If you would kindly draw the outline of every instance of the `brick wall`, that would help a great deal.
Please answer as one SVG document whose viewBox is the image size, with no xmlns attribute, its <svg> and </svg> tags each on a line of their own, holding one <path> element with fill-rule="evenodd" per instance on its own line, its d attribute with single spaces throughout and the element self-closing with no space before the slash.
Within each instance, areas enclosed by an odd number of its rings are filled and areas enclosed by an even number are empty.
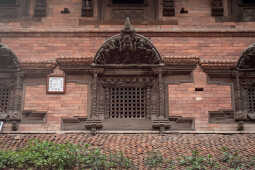
<svg viewBox="0 0 255 170">
<path fill-rule="evenodd" d="M 45 61 L 55 61 L 56 58 L 63 57 L 93 57 L 106 39 L 109 38 L 111 33 L 103 35 L 99 33 L 112 31 L 118 34 L 123 25 L 103 25 L 91 24 L 91 22 L 97 18 L 97 9 L 94 10 L 94 17 L 87 19 L 83 19 L 83 24 L 79 25 L 81 6 L 81 0 L 62 0 L 61 3 L 57 0 L 48 0 L 47 16 L 40 21 L 30 18 L 4 23 L 0 21 L 0 38 L 0 42 L 7 45 L 17 56 L 20 62 L 32 61 L 36 62 Z M 193 72 L 194 78 L 194 82 L 168 86 L 169 94 L 169 115 L 178 115 L 186 117 L 196 117 L 196 130 L 236 130 L 236 124 L 221 125 L 217 124 L 208 124 L 208 111 L 216 111 L 220 109 L 232 109 L 231 85 L 226 85 L 208 84 L 206 75 L 199 67 Z M 87 77 L 69 77 L 66 94 L 62 95 L 46 95 L 46 78 L 26 78 L 24 89 L 24 110 L 40 110 L 48 112 L 46 124 L 36 124 L 32 125 L 24 124 L 20 125 L 20 130 L 60 130 L 61 121 L 61 117 L 84 116 L 89 114 L 89 104 L 88 93 L 89 87 Z M 255 36 L 248 34 L 244 36 L 225 36 L 224 34 L 217 36 L 208 33 L 208 36 L 167 36 L 160 34 L 162 36 L 148 36 L 162 56 L 198 56 L 203 60 L 237 60 L 245 49 L 251 44 L 255 42 Z M 216 22 L 214 17 L 211 17 L 210 9 L 210 0 L 176 0 L 176 17 L 162 17 L 162 7 L 159 12 L 160 20 L 166 21 L 171 19 L 177 21 L 177 25 L 136 25 L 135 27 L 138 32 L 144 32 L 148 34 L 157 32 L 162 33 L 170 33 L 191 32 L 199 34 L 205 33 L 213 30 L 217 33 L 228 32 L 244 32 L 249 30 L 254 32 L 255 22 L 244 22 L 240 23 L 230 22 Z M 60 14 L 64 8 L 69 8 L 71 14 Z M 180 14 L 181 7 L 187 9 L 189 14 Z M 32 0 L 30 13 L 33 17 L 34 0 Z M 95 36 L 84 36 L 90 32 L 95 32 L 99 34 Z M 36 32 L 38 36 L 27 36 L 28 32 Z M 202 87 L 205 91 L 197 92 L 193 89 Z M 18 32 L 19 36 L 13 36 L 5 33 L 11 33 Z M 63 36 L 59 36 L 59 32 L 64 32 Z M 227 16 L 228 12 L 226 10 L 224 16 Z M 252 125 L 248 125 L 252 129 Z"/>
<path fill-rule="evenodd" d="M 226 85 L 208 84 L 206 74 L 198 67 L 193 73 L 194 79 L 194 83 L 187 83 L 172 85 L 168 85 L 169 97 L 169 115 L 172 116 L 195 117 L 195 124 L 196 130 L 215 130 L 220 129 L 223 125 L 211 124 L 208 123 L 208 111 L 213 111 L 233 109 L 231 92 L 232 90 L 232 84 Z M 233 124 L 230 128 L 231 130 L 235 130 L 236 125 Z M 203 88 L 203 91 L 195 91 L 195 88 Z M 225 127 L 224 130 L 228 130 Z"/>
<path fill-rule="evenodd" d="M 61 125 L 61 118 L 64 117 L 82 116 L 83 117 L 88 115 L 88 84 L 70 83 L 66 84 L 66 94 L 56 94 L 58 95 L 50 94 L 46 94 L 46 79 L 38 78 L 34 79 L 26 79 L 24 83 L 25 84 L 24 91 L 24 110 L 45 111 L 47 112 L 47 123 L 42 125 L 35 125 L 35 127 L 31 128 L 32 126 L 28 124 L 21 125 L 21 130 L 59 130 Z"/>
<path fill-rule="evenodd" d="M 80 38 L 72 37 L 65 38 L 51 37 L 34 38 L 28 37 L 23 38 L 3 38 L 2 43 L 6 44 L 10 48 L 11 48 L 18 57 L 20 61 L 41 61 L 54 60 L 60 57 L 93 57 L 97 51 L 106 39 L 105 37 L 84 37 Z M 200 37 L 151 37 L 151 40 L 162 56 L 198 56 L 202 59 L 212 60 L 217 59 L 230 59 L 237 60 L 244 50 L 251 44 L 255 42 L 255 37 Z"/>
</svg>

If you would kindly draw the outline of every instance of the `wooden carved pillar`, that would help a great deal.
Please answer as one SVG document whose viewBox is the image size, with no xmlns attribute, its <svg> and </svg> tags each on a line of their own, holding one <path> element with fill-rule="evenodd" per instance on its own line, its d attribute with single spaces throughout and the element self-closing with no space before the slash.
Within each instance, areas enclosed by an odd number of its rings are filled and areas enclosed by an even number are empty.
<svg viewBox="0 0 255 170">
<path fill-rule="evenodd" d="M 93 1 L 91 0 L 82 0 L 82 5 L 81 16 L 84 17 L 93 17 L 93 10 L 94 12 L 93 7 Z"/>
<path fill-rule="evenodd" d="M 236 83 L 237 89 L 237 102 L 238 100 L 237 104 L 237 108 L 238 110 L 242 110 L 241 107 L 241 101 L 242 103 L 241 99 L 241 95 L 240 82 L 240 76 L 238 70 L 236 73 L 236 81 L 237 85 Z"/>
<path fill-rule="evenodd" d="M 105 114 L 104 116 L 105 112 L 105 90 L 102 85 L 98 80 L 97 83 L 97 104 L 98 102 L 97 109 L 97 115 L 98 119 L 102 120 L 103 119 L 105 118 Z"/>
<path fill-rule="evenodd" d="M 164 83 L 162 70 L 159 69 L 153 70 L 156 77 L 154 85 L 152 89 L 152 95 L 151 99 L 152 105 L 151 107 L 154 107 L 150 110 L 152 110 L 151 115 L 152 115 L 152 119 L 163 118 L 165 118 L 165 87 Z"/>
<path fill-rule="evenodd" d="M 14 112 L 19 115 L 16 115 L 17 118 L 20 118 L 21 114 L 20 116 L 21 112 L 20 114 L 21 110 L 22 99 L 23 85 L 23 75 L 24 77 L 23 73 L 19 72 L 17 74 L 16 84 L 15 95 L 15 99 L 14 103 L 15 101 L 14 110 L 15 108 Z"/>
<path fill-rule="evenodd" d="M 237 90 L 236 94 L 237 98 L 237 104 L 236 102 L 237 106 L 236 107 L 237 109 L 235 113 L 235 119 L 238 120 L 247 120 L 248 116 L 247 104 L 246 102 L 247 102 L 246 98 L 247 94 L 246 95 L 247 90 L 245 90 L 245 84 L 244 86 L 242 82 L 241 84 L 240 77 L 240 73 L 238 70 L 236 73 L 236 86 Z M 245 95 L 244 94 L 245 92 Z"/>
<path fill-rule="evenodd" d="M 168 17 L 176 16 L 175 15 L 175 4 L 174 0 L 163 0 L 163 16 Z"/>
<path fill-rule="evenodd" d="M 36 0 L 36 2 L 34 12 L 34 17 L 45 17 L 47 14 L 47 0 Z"/>
<path fill-rule="evenodd" d="M 164 84 L 162 75 L 162 71 L 160 70 L 158 74 L 159 84 L 159 98 L 160 96 L 159 100 L 160 114 L 159 116 L 161 117 L 165 117 L 165 97 L 164 90 L 165 92 L 164 88 Z"/>
<path fill-rule="evenodd" d="M 93 70 L 93 77 L 91 89 L 92 104 L 90 105 L 92 106 L 91 111 L 90 118 L 93 119 L 100 119 L 100 120 L 104 118 L 105 109 L 104 104 L 105 99 L 104 98 L 104 91 L 103 87 L 100 83 L 99 78 L 99 74 L 103 73 L 101 69 L 96 69 L 98 70 Z"/>
<path fill-rule="evenodd" d="M 147 87 L 146 90 L 146 96 L 147 106 L 146 104 L 147 118 L 151 119 L 149 118 L 151 118 L 151 115 L 152 111 L 151 113 L 152 108 L 151 104 L 152 106 L 151 97 L 151 87 Z"/>
<path fill-rule="evenodd" d="M 105 119 L 109 119 L 110 117 L 110 111 L 113 109 L 110 107 L 113 107 L 109 104 L 111 103 L 110 100 L 111 100 L 110 95 L 111 91 L 109 87 L 105 87 L 105 103 L 104 104 L 105 108 L 105 112 L 104 117 Z"/>
<path fill-rule="evenodd" d="M 90 117 L 92 119 L 96 117 L 97 115 L 97 84 L 98 78 L 98 74 L 95 70 L 95 72 L 93 72 L 93 77 L 91 90 L 92 92 L 92 97 L 91 95 L 92 101 L 91 107 L 92 105 Z"/>
<path fill-rule="evenodd" d="M 211 5 L 211 15 L 216 17 L 219 16 L 224 16 L 224 11 L 223 0 L 212 0 Z"/>
</svg>

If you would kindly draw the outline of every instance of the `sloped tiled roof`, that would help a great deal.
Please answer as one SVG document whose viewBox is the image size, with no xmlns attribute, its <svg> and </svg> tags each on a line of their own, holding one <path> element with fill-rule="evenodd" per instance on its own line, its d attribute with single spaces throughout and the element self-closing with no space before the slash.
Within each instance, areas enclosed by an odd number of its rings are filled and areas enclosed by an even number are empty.
<svg viewBox="0 0 255 170">
<path fill-rule="evenodd" d="M 200 64 L 202 68 L 209 69 L 234 69 L 236 67 L 237 61 L 233 60 L 209 60 L 207 61 L 201 61 Z"/>
<path fill-rule="evenodd" d="M 93 59 L 95 58 L 91 57 L 85 57 L 73 58 L 69 57 L 71 58 L 58 58 L 57 61 L 58 64 L 66 66 L 71 65 L 75 65 L 80 66 L 85 65 L 89 65 L 93 63 Z"/>
<path fill-rule="evenodd" d="M 58 143 L 64 143 L 69 142 L 82 145 L 87 143 L 102 149 L 105 153 L 112 151 L 121 151 L 128 157 L 133 160 L 136 165 L 141 169 L 145 169 L 143 166 L 146 153 L 153 150 L 160 151 L 164 156 L 175 160 L 183 155 L 190 155 L 192 151 L 197 150 L 203 155 L 212 154 L 217 159 L 222 156 L 220 151 L 223 146 L 227 147 L 234 151 L 238 151 L 239 155 L 244 159 L 247 160 L 253 156 L 255 156 L 255 134 L 234 134 L 230 135 L 216 134 L 166 134 L 162 135 L 156 134 L 99 134 L 95 136 L 89 134 L 75 133 L 73 134 L 0 134 L 0 148 L 4 150 L 7 149 L 17 149 L 23 147 L 30 139 L 38 139 L 41 141 L 50 141 Z"/>
<path fill-rule="evenodd" d="M 188 65 L 186 64 L 191 65 L 195 65 L 199 63 L 200 59 L 198 56 L 165 56 L 164 55 L 163 60 L 166 65 Z"/>
</svg>

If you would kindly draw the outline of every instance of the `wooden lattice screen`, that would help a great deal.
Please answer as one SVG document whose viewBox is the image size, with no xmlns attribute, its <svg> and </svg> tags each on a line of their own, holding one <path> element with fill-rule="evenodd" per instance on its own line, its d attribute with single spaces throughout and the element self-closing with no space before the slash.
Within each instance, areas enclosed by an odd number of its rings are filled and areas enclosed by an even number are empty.
<svg viewBox="0 0 255 170">
<path fill-rule="evenodd" d="M 0 88 L 0 113 L 6 113 L 8 110 L 8 105 L 9 101 L 10 91 L 8 88 Z"/>
<path fill-rule="evenodd" d="M 109 113 L 109 118 L 118 119 L 128 118 L 132 118 L 145 119 L 146 117 L 146 88 L 136 88 L 132 87 L 126 88 L 118 87 L 116 88 L 110 88 L 109 90 L 110 94 Z"/>
<path fill-rule="evenodd" d="M 251 87 L 247 89 L 248 93 L 248 112 L 253 113 L 255 112 L 255 87 Z"/>
</svg>

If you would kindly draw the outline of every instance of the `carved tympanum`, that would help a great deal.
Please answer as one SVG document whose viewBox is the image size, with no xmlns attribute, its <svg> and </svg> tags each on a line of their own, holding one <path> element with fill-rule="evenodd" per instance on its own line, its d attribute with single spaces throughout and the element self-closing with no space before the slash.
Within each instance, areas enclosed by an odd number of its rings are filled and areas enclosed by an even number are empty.
<svg viewBox="0 0 255 170">
<path fill-rule="evenodd" d="M 120 35 L 114 36 L 112 37 L 104 43 L 102 47 L 100 48 L 95 57 L 95 64 L 101 64 L 99 65 L 106 64 L 160 64 L 161 62 L 161 58 L 157 50 L 156 49 L 148 39 L 141 35 L 135 33 L 135 31 L 132 27 L 129 18 L 127 18 L 125 24 L 125 28 L 122 30 Z"/>
<path fill-rule="evenodd" d="M 1 59 L 0 65 L 0 69 L 4 69 L 2 68 L 9 69 L 17 69 L 19 66 L 18 60 L 17 59 L 13 52 L 6 46 L 2 44 L 0 44 L 0 61 Z"/>
<path fill-rule="evenodd" d="M 250 69 L 248 70 L 253 69 L 255 69 L 255 44 L 253 44 L 247 48 L 243 53 L 239 60 L 237 65 L 237 69 L 241 70 L 245 70 Z"/>
</svg>

